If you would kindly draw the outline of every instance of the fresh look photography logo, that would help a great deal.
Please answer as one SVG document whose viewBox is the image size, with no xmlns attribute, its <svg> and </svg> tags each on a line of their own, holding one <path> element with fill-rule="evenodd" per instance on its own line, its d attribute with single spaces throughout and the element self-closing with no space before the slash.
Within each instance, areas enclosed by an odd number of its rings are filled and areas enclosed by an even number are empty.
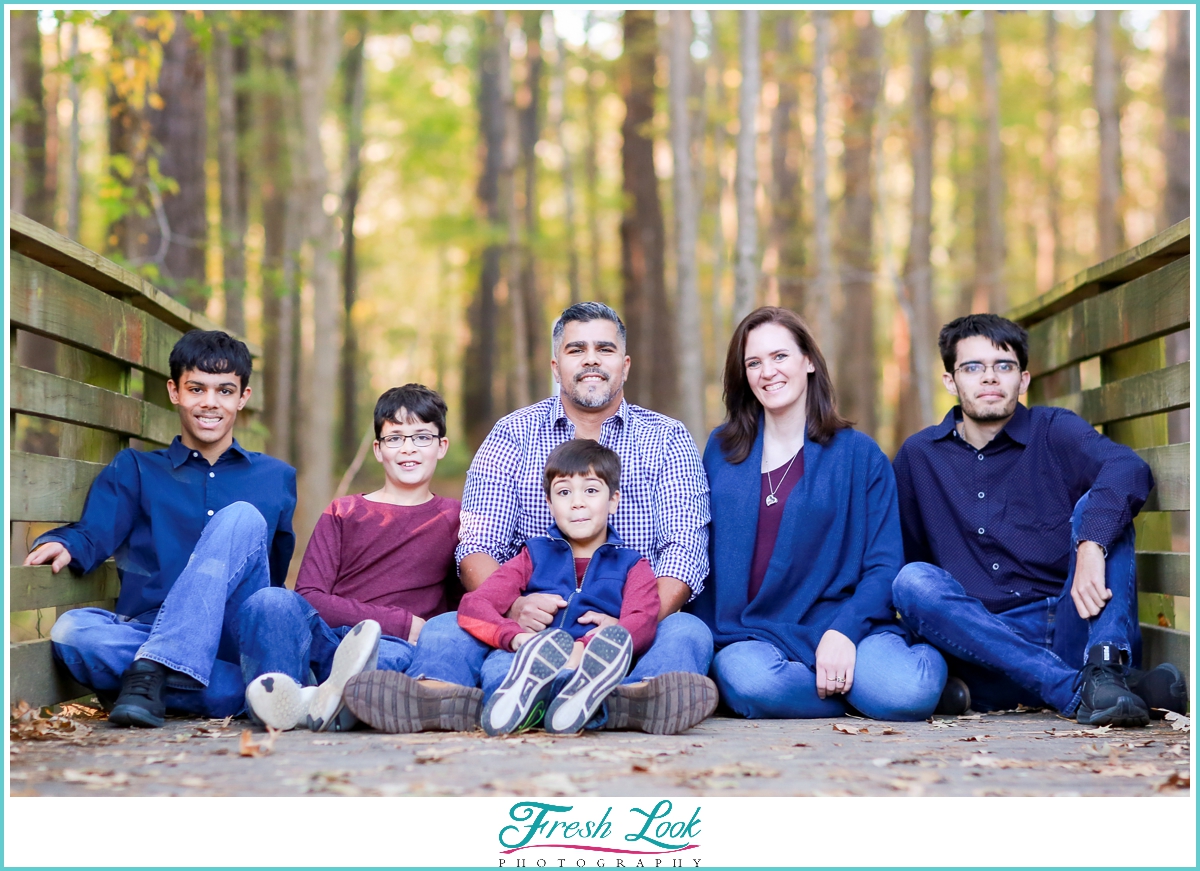
<svg viewBox="0 0 1200 871">
<path fill-rule="evenodd" d="M 573 814 L 574 806 L 534 801 L 517 802 L 508 811 L 509 822 L 500 829 L 498 837 L 501 846 L 499 867 L 520 868 L 612 867 L 617 868 L 700 867 L 700 859 L 675 855 L 700 847 L 695 840 L 701 830 L 700 808 L 676 810 L 671 800 L 661 799 L 650 808 L 633 807 L 617 812 L 611 805 L 596 819 L 585 819 Z M 537 850 L 536 858 L 511 855 L 527 850 Z M 552 855 L 556 851 L 571 851 L 569 855 Z"/>
</svg>

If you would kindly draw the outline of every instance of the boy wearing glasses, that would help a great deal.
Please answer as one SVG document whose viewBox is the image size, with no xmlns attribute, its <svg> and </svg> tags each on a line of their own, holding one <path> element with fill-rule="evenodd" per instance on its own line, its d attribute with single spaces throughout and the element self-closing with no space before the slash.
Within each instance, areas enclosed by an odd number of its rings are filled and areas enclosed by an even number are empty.
<svg viewBox="0 0 1200 871">
<path fill-rule="evenodd" d="M 429 487 L 438 462 L 447 453 L 446 405 L 438 393 L 416 383 L 386 391 L 376 403 L 374 455 L 386 474 L 383 487 L 372 493 L 336 498 L 323 513 L 308 544 L 293 593 L 285 589 L 264 589 L 247 600 L 241 611 L 243 670 L 253 677 L 246 691 L 247 704 L 260 721 L 276 729 L 291 729 L 303 722 L 315 731 L 342 731 L 357 723 L 341 702 L 345 682 L 360 672 L 377 668 L 402 672 L 411 664 L 414 646 L 427 619 L 450 610 L 458 588 L 454 551 L 458 539 L 460 502 L 434 495 Z M 466 728 L 472 728 L 478 713 L 477 693 L 464 695 Z"/>
<path fill-rule="evenodd" d="M 994 314 L 976 314 L 957 319 L 941 329 L 938 346 L 945 366 L 944 386 L 960 402 L 940 423 L 908 438 L 894 460 L 907 564 L 893 582 L 894 603 L 907 625 L 946 655 L 952 675 L 937 711 L 943 713 L 1048 705 L 1086 725 L 1142 726 L 1149 722 L 1151 708 L 1186 709 L 1186 686 L 1179 670 L 1167 664 L 1145 673 L 1130 668 L 1140 654 L 1132 522 L 1154 483 L 1149 467 L 1130 448 L 1114 443 L 1073 412 L 1058 407 L 1027 407 L 1018 401 L 1029 385 L 1027 332 L 1018 325 Z"/>
</svg>

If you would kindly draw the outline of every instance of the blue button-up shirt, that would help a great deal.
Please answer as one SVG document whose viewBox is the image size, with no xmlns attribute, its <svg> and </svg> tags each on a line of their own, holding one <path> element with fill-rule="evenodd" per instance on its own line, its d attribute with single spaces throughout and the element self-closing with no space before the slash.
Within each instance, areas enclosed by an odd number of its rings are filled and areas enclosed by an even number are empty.
<svg viewBox="0 0 1200 871">
<path fill-rule="evenodd" d="M 944 569 L 994 613 L 1037 599 L 1059 595 L 1067 576 L 1071 542 L 1071 519 L 1076 501 L 1090 491 L 1078 539 L 1093 541 L 1107 548 L 1124 530 L 1143 505 L 1154 483 L 1149 466 L 1127 447 L 1111 441 L 1070 410 L 1041 406 L 1027 408 L 1020 403 L 1004 429 L 979 451 L 957 434 L 962 408 L 957 406 L 938 424 L 909 437 L 894 459 L 906 562 L 929 562 Z"/>
<path fill-rule="evenodd" d="M 220 509 L 240 500 L 254 505 L 266 520 L 271 583 L 283 585 L 295 545 L 291 521 L 296 499 L 296 472 L 290 465 L 270 456 L 245 450 L 235 441 L 212 466 L 199 452 L 189 450 L 177 436 L 168 448 L 146 452 L 129 449 L 120 452 L 92 483 L 80 521 L 44 533 L 34 543 L 61 542 L 72 555 L 71 569 L 84 572 L 93 570 L 113 555 L 122 584 L 115 612 L 134 618 L 158 608 L 185 567 L 209 520 Z"/>
</svg>

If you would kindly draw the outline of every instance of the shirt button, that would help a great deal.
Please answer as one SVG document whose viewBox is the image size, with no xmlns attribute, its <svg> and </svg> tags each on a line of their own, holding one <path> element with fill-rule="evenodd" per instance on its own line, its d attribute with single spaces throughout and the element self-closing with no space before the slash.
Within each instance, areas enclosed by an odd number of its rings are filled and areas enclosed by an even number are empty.
<svg viewBox="0 0 1200 871">
<path fill-rule="evenodd" d="M 985 532 L 985 528 L 981 527 L 978 530 L 978 534 L 983 535 Z"/>
<path fill-rule="evenodd" d="M 983 490 L 978 493 L 978 498 L 981 499 L 985 498 L 985 494 Z"/>
<path fill-rule="evenodd" d="M 983 454 L 979 454 L 978 456 L 978 460 L 982 461 L 985 458 Z"/>
<path fill-rule="evenodd" d="M 215 478 L 215 472 L 210 471 L 209 476 L 211 478 Z M 982 497 L 982 492 L 980 495 L 981 499 Z"/>
<path fill-rule="evenodd" d="M 992 568 L 994 570 L 998 570 L 999 568 L 999 564 L 997 563 L 993 563 Z"/>
<path fill-rule="evenodd" d="M 214 515 L 214 511 L 210 509 L 210 510 L 207 511 L 208 516 L 212 516 Z"/>
<path fill-rule="evenodd" d="M 195 457 L 199 457 L 199 453 L 197 452 L 193 452 L 192 456 Z"/>
</svg>

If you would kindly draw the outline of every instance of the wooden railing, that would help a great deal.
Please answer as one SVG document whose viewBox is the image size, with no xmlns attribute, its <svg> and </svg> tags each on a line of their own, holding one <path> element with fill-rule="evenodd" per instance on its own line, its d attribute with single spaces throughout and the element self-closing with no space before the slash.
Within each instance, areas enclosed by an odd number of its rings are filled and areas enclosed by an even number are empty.
<svg viewBox="0 0 1200 871">
<path fill-rule="evenodd" d="M 41 532 L 79 518 L 91 482 L 119 450 L 132 446 L 143 449 L 163 448 L 179 431 L 179 421 L 166 393 L 169 352 L 185 330 L 219 328 L 133 273 L 20 214 L 10 213 L 10 508 L 10 625 L 15 639 L 8 656 L 11 699 L 42 705 L 79 697 L 88 692 L 55 669 L 48 641 L 50 625 L 62 611 L 84 606 L 112 607 L 120 588 L 116 567 L 112 560 L 82 578 L 66 570 L 54 576 L 49 567 L 20 567 L 29 545 Z M 248 449 L 262 450 L 265 432 L 255 419 L 264 402 L 258 379 L 246 409 L 238 416 L 237 437 Z M 256 362 L 262 351 L 249 344 Z"/>
<path fill-rule="evenodd" d="M 1088 269 L 1007 315 L 1030 330 L 1030 403 L 1069 407 L 1116 441 L 1132 447 L 1152 468 L 1156 485 L 1135 524 L 1137 535 L 1137 567 L 1144 664 L 1171 662 L 1190 676 L 1190 538 L 1190 439 L 1188 414 L 1170 415 L 1190 407 L 1190 349 L 1174 335 L 1190 328 L 1190 221 L 1181 221 L 1140 245 Z M 1168 355 L 1168 342 L 1175 352 L 1173 361 Z"/>
</svg>

